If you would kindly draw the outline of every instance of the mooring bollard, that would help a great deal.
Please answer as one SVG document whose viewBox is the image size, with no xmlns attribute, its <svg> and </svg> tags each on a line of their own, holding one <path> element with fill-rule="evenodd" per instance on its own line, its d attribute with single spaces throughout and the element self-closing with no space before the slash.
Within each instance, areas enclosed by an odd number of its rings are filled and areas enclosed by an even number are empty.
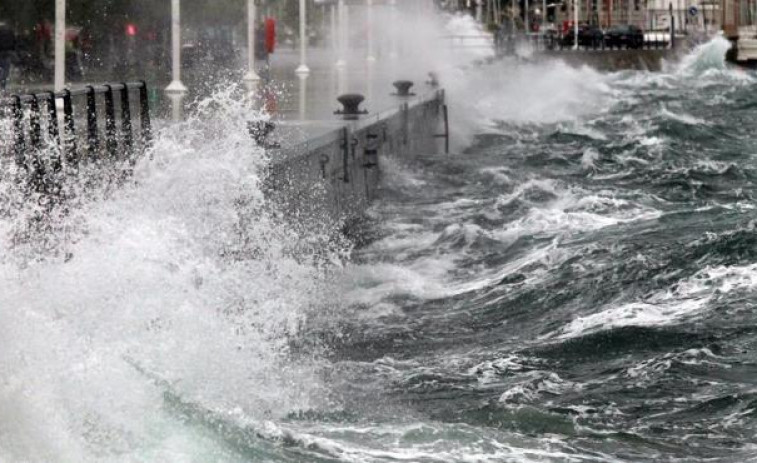
<svg viewBox="0 0 757 463">
<path fill-rule="evenodd" d="M 362 115 L 368 114 L 368 111 L 363 110 L 361 111 L 359 107 L 361 103 L 365 100 L 364 96 L 360 94 L 345 94 L 338 97 L 337 99 L 342 105 L 344 109 L 335 111 L 334 114 L 338 115 L 342 115 L 344 120 L 357 120 L 361 114 Z"/>
<path fill-rule="evenodd" d="M 411 81 L 407 80 L 399 80 L 392 83 L 395 88 L 396 88 L 397 92 L 391 95 L 403 97 L 415 96 L 415 94 L 410 92 L 410 88 L 415 84 Z"/>
</svg>

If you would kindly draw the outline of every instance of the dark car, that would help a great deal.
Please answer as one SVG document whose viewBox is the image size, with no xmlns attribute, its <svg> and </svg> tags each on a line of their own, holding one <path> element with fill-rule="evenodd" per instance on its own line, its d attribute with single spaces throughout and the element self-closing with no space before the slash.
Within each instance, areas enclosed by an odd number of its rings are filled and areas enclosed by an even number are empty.
<svg viewBox="0 0 757 463">
<path fill-rule="evenodd" d="M 606 46 L 612 48 L 639 48 L 643 47 L 644 37 L 643 31 L 639 27 L 631 25 L 617 25 L 609 28 L 605 33 L 604 38 Z"/>
<path fill-rule="evenodd" d="M 604 38 L 604 32 L 596 25 L 581 25 L 578 29 L 578 44 L 582 47 L 600 47 Z M 571 46 L 574 44 L 575 36 L 575 31 L 571 28 L 566 35 L 563 36 L 563 46 Z"/>
</svg>

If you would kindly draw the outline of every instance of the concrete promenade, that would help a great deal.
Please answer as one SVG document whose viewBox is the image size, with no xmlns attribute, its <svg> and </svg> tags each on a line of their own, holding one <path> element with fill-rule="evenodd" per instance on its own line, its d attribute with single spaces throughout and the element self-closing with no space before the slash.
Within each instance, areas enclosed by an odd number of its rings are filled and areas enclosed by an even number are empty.
<svg viewBox="0 0 757 463">
<path fill-rule="evenodd" d="M 399 62 L 388 57 L 369 63 L 361 52 L 356 51 L 348 56 L 347 66 L 341 69 L 335 66 L 336 57 L 331 49 L 310 49 L 308 64 L 311 72 L 306 79 L 300 79 L 294 72 L 298 65 L 299 55 L 293 50 L 281 50 L 271 56 L 269 85 L 260 84 L 261 104 L 270 106 L 272 119 L 278 127 L 271 138 L 285 148 L 303 144 L 353 123 L 344 121 L 341 116 L 333 114 L 342 107 L 337 101 L 337 96 L 348 93 L 356 93 L 364 96 L 365 100 L 360 107 L 368 113 L 360 116 L 360 123 L 365 124 L 380 120 L 388 113 L 396 110 L 405 103 L 411 104 L 434 95 L 437 89 L 428 84 L 428 72 L 401 69 Z M 409 80 L 414 82 L 411 92 L 415 96 L 403 97 L 393 95 L 396 91 L 392 83 L 397 80 Z"/>
<path fill-rule="evenodd" d="M 426 82 L 427 73 L 402 71 L 395 61 L 370 63 L 356 53 L 348 58 L 348 65 L 342 69 L 336 68 L 333 54 L 325 49 L 312 54 L 308 65 L 311 71 L 307 79 L 301 79 L 293 72 L 298 63 L 296 54 L 280 53 L 271 62 L 271 84 L 277 97 L 275 110 L 270 114 L 277 127 L 269 140 L 278 146 L 269 150 L 273 160 L 270 178 L 276 200 L 280 202 L 285 213 L 299 222 L 320 223 L 327 228 L 360 215 L 365 208 L 378 194 L 381 158 L 387 156 L 408 156 L 440 152 L 444 148 L 439 136 L 444 133 L 444 91 Z M 335 98 L 346 93 L 358 93 L 367 97 L 361 108 L 368 112 L 355 120 L 346 120 L 333 112 L 341 107 Z M 398 96 L 392 83 L 397 80 L 412 80 L 415 85 L 411 88 L 412 96 Z"/>
</svg>

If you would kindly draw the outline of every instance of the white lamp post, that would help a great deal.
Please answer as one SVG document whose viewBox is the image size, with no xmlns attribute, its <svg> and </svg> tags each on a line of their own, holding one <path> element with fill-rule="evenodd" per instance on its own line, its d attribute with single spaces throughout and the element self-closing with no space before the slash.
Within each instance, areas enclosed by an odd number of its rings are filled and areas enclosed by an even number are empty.
<svg viewBox="0 0 757 463">
<path fill-rule="evenodd" d="M 300 120 L 305 120 L 307 111 L 306 109 L 307 99 L 307 87 L 308 73 L 298 73 L 299 83 L 299 116 Z"/>
<path fill-rule="evenodd" d="M 367 59 L 368 63 L 370 64 L 376 61 L 374 54 L 374 43 L 373 30 L 374 26 L 373 15 L 373 0 L 366 0 L 367 16 Z"/>
<path fill-rule="evenodd" d="M 57 92 L 62 91 L 65 85 L 65 46 L 66 12 L 66 0 L 56 0 L 55 21 L 55 60 L 54 83 L 54 90 Z"/>
<path fill-rule="evenodd" d="M 346 40 L 345 25 L 346 17 L 344 0 L 338 0 L 338 9 L 337 13 L 338 19 L 338 43 L 339 55 L 336 64 L 337 67 L 342 68 L 346 66 L 345 52 L 346 46 Z"/>
<path fill-rule="evenodd" d="M 391 36 L 390 39 L 390 58 L 395 59 L 398 57 L 398 51 L 397 34 L 398 30 L 397 23 L 398 19 L 397 10 L 397 4 L 396 0 L 390 0 L 391 23 L 392 23 L 390 31 Z"/>
<path fill-rule="evenodd" d="M 530 30 L 529 15 L 529 1 L 525 0 L 524 7 L 525 5 L 524 12 L 524 25 L 526 34 L 528 34 Z"/>
<path fill-rule="evenodd" d="M 248 0 L 247 13 L 248 13 L 247 30 L 248 64 L 248 70 L 244 77 L 244 81 L 252 85 L 255 85 L 261 80 L 255 69 L 256 27 L 257 14 L 256 9 L 256 0 Z"/>
<path fill-rule="evenodd" d="M 337 17 L 337 9 L 336 5 L 332 5 L 330 9 L 331 35 L 332 49 L 335 55 L 339 54 L 339 33 Z"/>
<path fill-rule="evenodd" d="M 578 50 L 578 30 L 579 12 L 580 0 L 574 0 L 574 47 L 573 45 L 574 50 Z"/>
<path fill-rule="evenodd" d="M 306 27 L 306 21 L 307 17 L 306 12 L 306 0 L 299 0 L 299 23 L 300 45 L 300 65 L 296 70 L 296 74 L 301 75 L 308 75 L 310 71 L 306 63 L 307 61 L 307 53 L 308 41 Z"/>
<path fill-rule="evenodd" d="M 541 26 L 541 30 L 543 37 L 544 35 L 544 26 L 546 25 L 547 13 L 547 4 L 546 0 L 542 0 L 542 7 Z"/>
<path fill-rule="evenodd" d="M 173 74 L 172 81 L 166 89 L 166 92 L 173 93 L 184 93 L 188 90 L 181 81 L 181 30 L 180 7 L 180 0 L 172 0 L 172 68 Z"/>
<path fill-rule="evenodd" d="M 331 5 L 331 48 L 333 51 L 335 56 L 339 54 L 339 30 L 338 23 L 336 16 L 336 5 Z"/>
</svg>

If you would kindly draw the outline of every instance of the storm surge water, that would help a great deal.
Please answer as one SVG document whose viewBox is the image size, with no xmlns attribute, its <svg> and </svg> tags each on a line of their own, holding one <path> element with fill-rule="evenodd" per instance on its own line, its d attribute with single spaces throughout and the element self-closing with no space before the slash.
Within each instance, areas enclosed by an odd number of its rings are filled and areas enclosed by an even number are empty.
<svg viewBox="0 0 757 463">
<path fill-rule="evenodd" d="M 266 449 L 249 443 L 273 432 L 263 424 L 293 411 L 317 407 L 318 380 L 311 361 L 299 362 L 288 354 L 289 337 L 296 336 L 306 313 L 324 303 L 322 262 L 325 252 L 319 252 L 318 263 L 298 245 L 303 238 L 279 222 L 264 198 L 260 181 L 267 161 L 263 151 L 251 144 L 246 123 L 254 114 L 228 90 L 199 103 L 197 113 L 186 122 L 163 129 L 157 134 L 154 149 L 138 162 L 129 181 L 103 198 L 102 189 L 76 184 L 66 186 L 68 214 L 50 214 L 42 233 L 30 226 L 39 215 L 36 198 L 21 198 L 12 181 L 4 183 L 3 198 L 18 208 L 7 210 L 0 224 L 0 417 L 0 462 L 172 461 L 257 461 L 258 457 L 235 457 L 249 448 L 251 455 L 265 455 Z M 232 446 L 220 432 L 220 420 L 244 427 L 245 435 Z"/>
<path fill-rule="evenodd" d="M 755 115 L 754 74 L 723 64 L 727 41 L 717 38 L 661 73 L 623 72 L 608 74 L 551 63 L 498 62 L 466 74 L 467 82 L 452 82 L 452 107 L 469 119 L 473 143 L 458 155 L 386 161 L 384 198 L 374 209 L 376 242 L 358 251 L 342 286 L 353 307 L 336 323 L 341 334 L 333 344 L 332 367 L 350 419 L 337 424 L 310 421 L 318 433 L 352 446 L 346 461 L 651 461 L 757 461 L 757 339 L 755 305 L 757 275 L 755 195 L 757 139 L 749 122 Z"/>
<path fill-rule="evenodd" d="M 371 243 L 356 249 L 334 245 L 331 237 L 287 225 L 264 197 L 261 179 L 268 161 L 263 150 L 250 146 L 247 123 L 255 114 L 226 91 L 207 99 L 187 122 L 160 130 L 151 154 L 138 162 L 128 183 L 103 195 L 73 186 L 75 201 L 66 214 L 51 218 L 42 242 L 26 231 L 34 213 L 7 184 L 0 193 L 16 207 L 0 219 L 0 462 L 308 462 L 757 461 L 757 314 L 756 140 L 751 123 L 757 115 L 756 76 L 711 59 L 716 40 L 663 73 L 627 72 L 607 74 L 550 63 L 500 61 L 463 71 L 443 70 L 459 132 L 470 144 L 457 154 L 382 160 L 383 198 L 369 211 Z"/>
</svg>

